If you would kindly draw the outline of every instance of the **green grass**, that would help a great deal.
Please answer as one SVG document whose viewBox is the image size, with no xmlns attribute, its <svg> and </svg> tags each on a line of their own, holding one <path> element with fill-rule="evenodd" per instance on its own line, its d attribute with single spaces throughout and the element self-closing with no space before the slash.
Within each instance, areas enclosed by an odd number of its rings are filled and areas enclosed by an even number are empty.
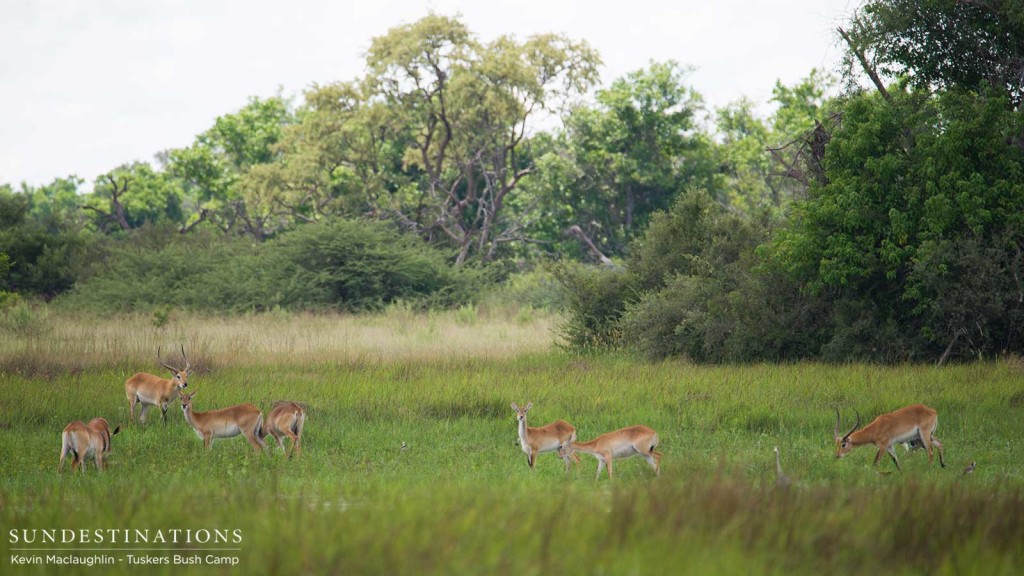
<svg viewBox="0 0 1024 576">
<path fill-rule="evenodd" d="M 216 441 L 210 453 L 186 425 L 176 402 L 165 426 L 151 410 L 149 427 L 129 426 L 122 382 L 136 370 L 157 370 L 152 357 L 116 359 L 82 345 L 78 355 L 44 351 L 68 344 L 12 341 L 0 370 L 0 524 L 3 528 L 0 572 L 19 574 L 56 572 L 56 566 L 9 566 L 10 529 L 240 529 L 239 568 L 163 566 L 63 567 L 61 571 L 103 573 L 244 573 L 673 574 L 1013 574 L 1019 572 L 1024 538 L 1024 430 L 1024 367 L 1016 359 L 947 368 L 812 365 L 704 367 L 678 362 L 650 364 L 619 356 L 571 357 L 551 348 L 547 322 L 523 328 L 512 318 L 483 317 L 471 328 L 457 318 L 416 318 L 358 320 L 372 342 L 378 329 L 404 325 L 409 349 L 391 355 L 351 352 L 369 345 L 336 337 L 330 318 L 306 324 L 261 318 L 228 330 L 233 321 L 194 321 L 201 333 L 227 332 L 190 355 L 204 370 L 190 379 L 197 411 L 250 401 L 266 411 L 276 399 L 298 400 L 310 406 L 301 459 L 285 460 L 278 451 L 257 457 L 242 437 Z M 563 417 L 575 425 L 581 439 L 640 422 L 658 431 L 664 456 L 658 479 L 640 457 L 616 463 L 614 479 L 594 480 L 595 460 L 588 456 L 567 478 L 557 457 L 545 453 L 531 472 L 517 444 L 512 402 L 533 401 L 532 426 Z M 914 401 L 937 408 L 948 468 L 928 464 L 925 452 L 901 453 L 902 473 L 886 458 L 876 471 L 869 447 L 836 462 L 832 440 L 833 406 L 868 418 Z M 56 474 L 60 431 L 69 421 L 96 416 L 121 424 L 106 471 Z M 475 328 L 477 339 L 451 339 L 453 349 L 440 354 L 434 341 L 417 341 L 420 330 L 457 334 Z M 772 447 L 778 445 L 793 486 L 787 491 L 776 490 Z M 227 345 L 247 336 L 256 352 L 230 354 Z M 960 470 L 971 460 L 979 463 L 974 474 L 961 478 Z M 303 350 L 301 361 L 288 361 L 286 349 Z M 277 336 L 263 336 L 263 323 L 276 324 Z M 142 338 L 166 343 L 150 327 Z M 328 342 L 315 350 L 304 342 Z M 90 325 L 72 321 L 85 334 Z"/>
</svg>

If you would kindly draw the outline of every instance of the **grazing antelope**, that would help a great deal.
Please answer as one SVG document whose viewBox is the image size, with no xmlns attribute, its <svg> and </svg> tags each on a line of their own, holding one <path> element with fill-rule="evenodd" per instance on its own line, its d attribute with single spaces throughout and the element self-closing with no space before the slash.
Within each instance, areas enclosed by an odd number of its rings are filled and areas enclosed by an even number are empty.
<svg viewBox="0 0 1024 576">
<path fill-rule="evenodd" d="M 250 404 L 242 404 L 221 409 L 195 413 L 192 409 L 192 400 L 197 392 L 185 393 L 178 391 L 184 418 L 194 429 L 199 437 L 203 439 L 205 448 L 210 449 L 215 438 L 228 438 L 243 434 L 257 453 L 261 453 L 261 447 L 266 449 L 266 445 L 261 436 L 263 421 L 261 410 Z"/>
<path fill-rule="evenodd" d="M 654 450 L 660 442 L 657 433 L 649 427 L 638 425 L 603 434 L 588 442 L 579 442 L 571 441 L 562 446 L 559 453 L 563 458 L 577 451 L 593 455 L 597 458 L 598 463 L 596 479 L 599 479 L 602 469 L 607 465 L 609 478 L 613 478 L 612 469 L 612 459 L 621 459 L 638 455 L 644 457 L 655 471 L 656 476 L 660 474 L 660 462 L 662 454 Z"/>
<path fill-rule="evenodd" d="M 520 409 L 514 401 L 510 406 L 517 413 L 518 427 L 518 434 L 521 448 L 526 455 L 529 468 L 534 469 L 537 455 L 542 453 L 558 451 L 566 444 L 576 440 L 575 427 L 563 420 L 557 420 L 550 424 L 540 427 L 528 427 L 527 422 L 527 413 L 532 407 L 532 402 L 528 402 L 525 408 Z M 581 460 L 575 455 L 560 456 L 565 464 L 567 473 L 570 466 L 570 458 L 577 462 Z"/>
<path fill-rule="evenodd" d="M 836 408 L 836 422 L 834 430 L 834 436 L 836 444 L 836 459 L 842 458 L 854 448 L 865 445 L 873 445 L 879 448 L 873 463 L 877 466 L 883 454 L 888 453 L 899 471 L 900 465 L 893 446 L 897 444 L 909 444 L 913 446 L 923 446 L 927 451 L 930 463 L 933 459 L 932 446 L 938 449 L 940 465 L 945 468 L 943 457 L 943 445 L 933 434 L 937 426 L 937 414 L 935 410 L 920 404 L 915 404 L 878 417 L 865 427 L 859 430 L 860 416 L 858 412 L 856 423 L 846 435 L 839 436 L 840 416 Z"/>
<path fill-rule="evenodd" d="M 66 426 L 62 433 L 62 445 L 58 468 L 59 473 L 67 455 L 72 454 L 71 468 L 73 472 L 80 464 L 83 472 L 85 471 L 85 458 L 93 457 L 99 471 L 104 469 L 103 456 L 110 451 L 111 437 L 119 432 L 119 424 L 112 432 L 105 418 L 94 418 L 87 425 L 78 420 Z"/>
<path fill-rule="evenodd" d="M 161 360 L 159 346 L 157 352 L 158 362 L 170 371 L 173 376 L 168 380 L 155 375 L 141 372 L 134 375 L 125 381 L 125 391 L 130 411 L 130 421 L 134 423 L 136 403 L 141 404 L 139 418 L 140 424 L 145 424 L 148 411 L 150 406 L 160 406 L 164 423 L 166 424 L 166 416 L 169 404 L 173 399 L 176 392 L 188 386 L 188 377 L 192 371 L 182 346 L 182 356 L 186 363 L 185 367 L 181 369 L 171 366 Z"/>
<path fill-rule="evenodd" d="M 301 439 L 306 413 L 300 405 L 294 402 L 278 402 L 264 421 L 260 434 L 261 438 L 265 438 L 268 433 L 275 438 L 282 451 L 290 456 L 293 451 L 301 456 Z M 283 441 L 284 436 L 291 437 L 291 448 L 286 452 Z"/>
</svg>

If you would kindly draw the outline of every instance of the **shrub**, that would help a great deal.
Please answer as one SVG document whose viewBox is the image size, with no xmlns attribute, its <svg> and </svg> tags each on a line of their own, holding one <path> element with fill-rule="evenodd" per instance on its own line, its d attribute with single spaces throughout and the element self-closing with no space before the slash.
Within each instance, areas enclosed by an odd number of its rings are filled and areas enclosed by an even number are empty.
<svg viewBox="0 0 1024 576">
<path fill-rule="evenodd" d="M 565 289 L 567 319 L 559 328 L 559 334 L 570 348 L 581 350 L 621 346 L 621 329 L 619 321 L 625 311 L 628 300 L 634 293 L 634 278 L 621 268 L 597 267 L 566 263 L 556 269 L 556 277 Z"/>
<path fill-rule="evenodd" d="M 415 237 L 404 236 L 381 222 L 339 220 L 327 223 L 309 224 L 261 244 L 204 233 L 183 237 L 167 229 L 165 236 L 154 229 L 145 230 L 113 248 L 103 268 L 59 302 L 62 307 L 87 309 L 97 312 L 151 311 L 165 307 L 238 313 L 272 310 L 377 310 L 402 299 L 419 307 L 436 306 L 451 307 L 470 302 L 485 272 L 474 269 L 456 269 L 448 263 L 448 254 L 428 246 Z"/>
</svg>

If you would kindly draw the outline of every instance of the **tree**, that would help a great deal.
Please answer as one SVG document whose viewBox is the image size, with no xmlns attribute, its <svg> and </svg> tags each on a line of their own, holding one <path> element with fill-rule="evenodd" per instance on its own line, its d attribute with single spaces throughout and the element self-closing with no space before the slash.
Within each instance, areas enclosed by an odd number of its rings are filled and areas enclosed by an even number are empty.
<svg viewBox="0 0 1024 576">
<path fill-rule="evenodd" d="M 65 226 L 78 226 L 84 219 L 81 211 L 82 197 L 80 189 L 85 180 L 73 175 L 66 178 L 55 178 L 51 183 L 38 187 L 34 187 L 23 184 L 21 191 L 25 196 L 28 202 L 28 217 L 42 224 L 52 231 L 56 232 L 58 228 Z"/>
<path fill-rule="evenodd" d="M 80 268 L 84 265 L 82 257 L 89 244 L 89 238 L 76 227 L 54 226 L 52 221 L 36 220 L 30 216 L 30 197 L 25 193 L 14 192 L 9 185 L 2 185 L 0 191 L 0 267 L 0 293 L 7 292 L 38 296 L 48 299 L 70 288 L 78 276 Z"/>
<path fill-rule="evenodd" d="M 804 197 L 807 187 L 806 178 L 794 178 L 794 169 L 801 164 L 799 156 L 809 151 L 803 149 L 804 138 L 834 113 L 835 104 L 827 95 L 835 81 L 830 76 L 814 69 L 808 76 L 790 87 L 776 81 L 771 102 L 777 106 L 772 115 L 764 120 L 755 116 L 753 102 L 742 100 L 716 111 L 720 163 L 727 182 L 723 185 L 730 205 L 750 214 L 757 214 L 766 210 L 778 215 L 794 200 Z"/>
<path fill-rule="evenodd" d="M 224 231 L 236 231 L 262 239 L 277 229 L 270 223 L 283 209 L 266 192 L 266 186 L 260 177 L 248 177 L 253 168 L 270 163 L 279 157 L 278 146 L 285 128 L 295 120 L 289 102 L 280 96 L 265 99 L 253 98 L 237 112 L 218 117 L 211 128 L 198 136 L 191 147 L 166 151 L 162 156 L 168 174 L 182 181 L 191 214 L 182 229 L 186 231 L 208 219 Z"/>
<path fill-rule="evenodd" d="M 281 189 L 299 190 L 316 205 L 305 208 L 312 215 L 322 206 L 363 205 L 371 215 L 393 219 L 432 242 L 447 242 L 456 249 L 456 262 L 461 265 L 474 257 L 486 262 L 494 259 L 502 245 L 525 240 L 521 214 L 510 214 L 505 207 L 524 179 L 536 170 L 526 149 L 535 116 L 557 111 L 564 103 L 588 89 L 596 81 L 598 56 L 587 44 L 554 34 L 535 35 L 522 40 L 506 35 L 486 43 L 479 41 L 460 20 L 432 14 L 414 23 L 395 28 L 373 40 L 367 54 L 368 75 L 358 82 L 327 85 L 306 93 L 311 105 L 300 126 L 290 134 L 293 150 L 305 159 L 286 158 L 281 166 Z M 357 184 L 363 187 L 363 196 L 354 202 L 351 191 Z"/>
<path fill-rule="evenodd" d="M 835 331 L 830 349 L 846 356 L 865 356 L 891 360 L 976 355 L 1023 348 L 1022 249 L 1024 245 L 1024 151 L 1013 145 L 1011 136 L 1021 132 L 1021 117 L 1006 107 L 1005 92 L 951 90 L 935 95 L 894 87 L 887 95 L 863 95 L 851 98 L 844 111 L 842 127 L 833 133 L 825 159 L 826 182 L 812 188 L 809 199 L 795 205 L 787 228 L 779 232 L 764 252 L 773 262 L 815 292 L 829 294 L 835 302 Z"/>
<path fill-rule="evenodd" d="M 860 6 L 854 16 L 848 30 L 840 30 L 849 47 L 848 67 L 852 70 L 857 64 L 869 73 L 908 78 L 915 87 L 940 90 L 956 87 L 975 90 L 985 87 L 1009 93 L 1011 105 L 1018 108 L 1024 99 L 1024 0 L 872 0 Z M 884 91 L 876 77 L 874 82 Z"/>
<path fill-rule="evenodd" d="M 689 185 L 717 191 L 711 139 L 698 127 L 698 116 L 703 106 L 701 96 L 684 83 L 688 71 L 675 62 L 651 63 L 649 68 L 632 72 L 614 81 L 609 88 L 597 91 L 597 106 L 581 106 L 574 108 L 565 120 L 565 147 L 574 166 L 557 168 L 557 158 L 548 158 L 549 165 L 576 180 L 551 191 L 562 212 L 560 221 L 577 225 L 604 250 L 612 254 L 622 255 L 629 241 L 644 228 L 651 214 L 668 208 L 678 192 Z"/>
<path fill-rule="evenodd" d="M 163 219 L 181 223 L 184 218 L 182 211 L 182 192 L 177 183 L 165 173 L 155 171 L 148 163 L 137 162 L 124 165 L 97 178 L 92 193 L 85 198 L 81 208 L 95 214 L 94 225 L 101 231 L 110 232 L 116 230 L 127 231 L 137 228 L 146 222 L 156 222 Z"/>
</svg>

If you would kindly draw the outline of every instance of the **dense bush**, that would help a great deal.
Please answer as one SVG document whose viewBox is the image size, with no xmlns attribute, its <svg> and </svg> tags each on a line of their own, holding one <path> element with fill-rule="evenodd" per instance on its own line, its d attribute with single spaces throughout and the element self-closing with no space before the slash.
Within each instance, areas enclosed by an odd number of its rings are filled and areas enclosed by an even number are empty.
<svg viewBox="0 0 1024 576">
<path fill-rule="evenodd" d="M 341 220 L 329 223 L 309 224 L 261 244 L 209 234 L 179 235 L 171 225 L 145 227 L 111 249 L 107 259 L 95 275 L 78 286 L 58 303 L 62 306 L 102 312 L 149 310 L 166 307 L 232 312 L 260 311 L 277 308 L 295 310 L 375 310 L 399 299 L 425 306 L 452 306 L 469 301 L 482 274 L 474 270 L 462 270 L 451 267 L 446 254 L 429 247 L 414 238 L 404 237 L 383 223 Z"/>
<path fill-rule="evenodd" d="M 1022 299 L 1024 224 L 1024 150 L 1015 139 L 1024 132 L 1024 116 L 1007 108 L 1005 94 L 952 90 L 938 95 L 893 89 L 888 99 L 873 94 L 854 98 L 846 105 L 842 127 L 833 134 L 824 158 L 827 179 L 813 188 L 807 200 L 796 204 L 787 224 L 762 251 L 771 264 L 811 291 L 835 300 L 831 341 L 824 346 L 827 358 L 933 361 L 947 357 L 973 358 L 1024 349 L 1024 303 Z"/>
<path fill-rule="evenodd" d="M 8 187 L 0 187 L 0 255 L 5 255 L 0 263 L 0 293 L 11 292 L 37 296 L 49 299 L 70 288 L 81 272 L 86 255 L 95 242 L 89 235 L 72 227 L 65 226 L 54 218 L 33 219 L 28 217 L 28 200 L 24 195 L 12 193 Z"/>
<path fill-rule="evenodd" d="M 572 263 L 565 263 L 556 270 L 556 275 L 565 292 L 566 320 L 559 329 L 560 336 L 571 349 L 588 350 L 598 348 L 612 348 L 621 344 L 621 329 L 619 322 L 624 313 L 628 299 L 635 293 L 635 278 L 625 270 L 615 267 L 595 267 Z"/>
<path fill-rule="evenodd" d="M 678 199 L 669 212 L 656 214 L 643 237 L 633 244 L 624 270 L 567 267 L 559 274 L 567 293 L 569 319 L 562 331 L 569 347 L 626 346 L 654 359 L 675 356 L 710 362 L 767 360 L 789 360 L 819 354 L 829 313 L 824 300 L 804 294 L 797 283 L 774 271 L 759 271 L 754 251 L 767 237 L 769 224 L 734 215 L 701 191 L 690 191 Z"/>
</svg>

